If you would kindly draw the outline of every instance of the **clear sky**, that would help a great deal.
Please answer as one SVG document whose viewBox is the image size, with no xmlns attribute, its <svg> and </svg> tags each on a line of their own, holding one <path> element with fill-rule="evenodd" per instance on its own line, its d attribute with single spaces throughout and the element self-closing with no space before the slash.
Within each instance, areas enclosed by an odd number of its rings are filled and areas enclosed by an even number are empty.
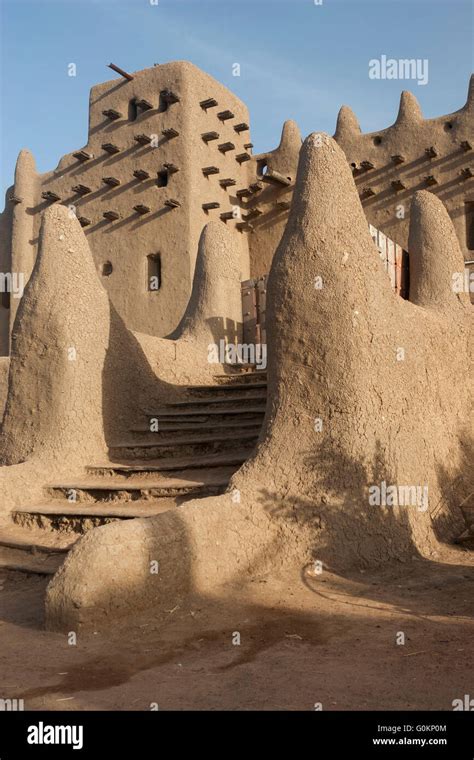
<svg viewBox="0 0 474 760">
<path fill-rule="evenodd" d="M 23 146 L 32 150 L 40 172 L 53 169 L 62 155 L 83 146 L 87 140 L 88 94 L 92 85 L 116 77 L 106 66 L 110 61 L 130 71 L 173 60 L 188 59 L 231 88 L 249 106 L 254 153 L 274 148 L 278 143 L 284 119 L 295 118 L 304 136 L 317 129 L 333 133 L 339 106 L 349 104 L 357 114 L 364 132 L 382 129 L 395 121 L 401 89 L 409 89 L 417 95 L 426 118 L 454 111 L 464 105 L 472 62 L 472 3 L 466 0 L 323 0 L 320 6 L 313 0 L 157 0 L 113 0 L 1 0 L 1 143 L 2 193 L 12 183 L 16 156 Z M 429 80 L 425 86 L 413 81 L 369 79 L 369 59 L 382 57 L 429 59 Z M 69 63 L 76 63 L 77 77 L 67 76 Z M 232 64 L 240 63 L 240 78 L 232 75 Z"/>
</svg>

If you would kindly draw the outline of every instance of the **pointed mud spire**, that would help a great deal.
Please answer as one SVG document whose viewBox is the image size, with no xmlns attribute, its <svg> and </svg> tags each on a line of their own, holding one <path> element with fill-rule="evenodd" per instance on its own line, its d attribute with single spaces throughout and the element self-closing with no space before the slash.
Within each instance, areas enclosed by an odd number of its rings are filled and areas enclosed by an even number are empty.
<svg viewBox="0 0 474 760">
<path fill-rule="evenodd" d="M 345 361 L 352 362 L 354 367 L 360 367 L 367 360 L 370 331 L 364 331 L 369 324 L 375 324 L 392 298 L 389 280 L 384 272 L 370 236 L 368 226 L 345 154 L 333 139 L 324 134 L 312 134 L 303 142 L 290 215 L 284 234 L 273 259 L 267 295 L 267 337 L 272 349 L 269 355 L 269 386 L 278 403 L 288 383 L 292 386 L 291 365 L 303 361 L 299 354 L 302 344 L 306 346 L 305 363 L 307 371 L 333 378 L 338 408 L 346 408 L 351 394 L 351 379 L 344 372 Z M 307 387 L 296 388 L 290 402 L 297 416 L 308 403 Z M 315 393 L 324 393 L 315 383 Z"/>
<path fill-rule="evenodd" d="M 38 193 L 38 175 L 36 169 L 35 160 L 32 153 L 26 149 L 22 149 L 18 156 L 15 171 L 14 195 L 22 201 L 13 211 L 13 231 L 11 251 L 11 261 L 12 271 L 23 273 L 26 283 L 31 273 L 35 260 L 35 247 L 31 242 L 34 237 L 34 216 L 26 212 L 27 207 L 36 205 Z M 18 299 L 11 299 L 10 327 L 12 327 L 15 314 L 19 303 Z"/>
<path fill-rule="evenodd" d="M 403 124 L 412 124 L 421 122 L 423 119 L 422 110 L 416 97 L 410 91 L 402 91 L 400 98 L 400 103 L 397 118 L 395 123 L 398 125 Z"/>
<path fill-rule="evenodd" d="M 336 141 L 348 139 L 356 135 L 361 134 L 361 129 L 357 118 L 351 108 L 343 104 L 339 111 L 337 119 L 336 131 L 334 137 Z"/>
<path fill-rule="evenodd" d="M 456 303 L 458 299 L 467 303 L 469 299 L 468 294 L 463 292 L 457 293 L 456 278 L 461 281 L 464 273 L 464 261 L 453 224 L 442 201 L 429 191 L 423 190 L 415 193 L 411 205 L 408 249 L 410 266 L 410 301 L 418 305 L 428 307 L 443 307 Z"/>
<path fill-rule="evenodd" d="M 235 238 L 221 221 L 211 221 L 204 228 L 200 237 L 191 297 L 182 320 L 176 329 L 168 338 L 217 343 L 219 339 L 230 335 L 231 322 L 237 331 L 241 331 L 242 313 L 239 258 L 235 254 Z"/>
<path fill-rule="evenodd" d="M 106 450 L 102 418 L 103 368 L 109 345 L 109 300 L 98 278 L 90 247 L 78 221 L 65 206 L 55 205 L 45 211 L 41 224 L 38 255 L 32 274 L 20 302 L 13 329 L 8 392 L 0 444 L 0 460 L 3 465 L 23 462 L 31 456 L 45 460 L 67 460 L 73 465 L 87 456 L 99 456 Z M 25 415 L 25 410 L 34 410 L 34 414 Z"/>
<path fill-rule="evenodd" d="M 269 163 L 268 168 L 289 179 L 294 180 L 296 176 L 297 169 L 302 142 L 301 134 L 297 124 L 292 120 L 286 120 L 283 125 L 280 142 L 278 148 L 271 152 L 271 159 Z"/>
<path fill-rule="evenodd" d="M 465 107 L 469 109 L 474 109 L 474 74 L 471 74 L 471 75 L 468 88 L 468 94 L 466 103 Z"/>
<path fill-rule="evenodd" d="M 285 121 L 283 125 L 279 147 L 279 149 L 291 149 L 299 151 L 302 144 L 302 140 L 301 133 L 297 124 L 295 121 L 290 119 Z"/>
<path fill-rule="evenodd" d="M 35 176 L 36 172 L 36 168 L 34 156 L 29 149 L 23 149 L 19 152 L 16 164 L 15 175 L 15 184 L 17 184 L 18 180 L 22 178 L 22 176 L 27 174 L 30 175 Z M 20 174 L 20 177 L 17 175 Z"/>
</svg>

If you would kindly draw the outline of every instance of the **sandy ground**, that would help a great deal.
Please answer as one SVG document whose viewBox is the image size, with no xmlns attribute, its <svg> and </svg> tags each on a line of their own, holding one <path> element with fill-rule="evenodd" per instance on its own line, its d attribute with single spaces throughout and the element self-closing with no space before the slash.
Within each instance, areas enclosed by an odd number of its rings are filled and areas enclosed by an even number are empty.
<svg viewBox="0 0 474 760">
<path fill-rule="evenodd" d="M 79 633 L 76 646 L 69 645 L 65 635 L 43 631 L 43 601 L 46 579 L 3 570 L 0 580 L 1 623 L 0 632 L 1 697 L 24 698 L 26 710 L 149 710 L 153 703 L 161 710 L 178 709 L 207 710 L 313 710 L 318 702 L 324 710 L 392 710 L 407 709 L 452 710 L 452 700 L 474 693 L 472 666 L 474 655 L 474 550 L 460 549 L 446 550 L 441 561 L 418 560 L 343 577 L 325 571 L 316 577 L 310 568 L 302 570 L 299 580 L 257 578 L 245 588 L 230 588 L 226 599 L 196 598 L 179 603 L 164 616 L 143 615 L 86 636 Z M 405 645 L 396 645 L 397 633 L 405 633 Z"/>
</svg>

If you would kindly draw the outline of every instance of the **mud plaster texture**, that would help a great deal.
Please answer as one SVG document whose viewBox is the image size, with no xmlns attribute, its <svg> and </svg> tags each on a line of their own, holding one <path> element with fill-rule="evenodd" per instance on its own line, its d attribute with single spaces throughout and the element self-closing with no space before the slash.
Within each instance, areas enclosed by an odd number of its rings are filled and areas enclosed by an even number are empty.
<svg viewBox="0 0 474 760">
<path fill-rule="evenodd" d="M 240 206 L 235 190 L 247 186 L 248 162 L 239 162 L 236 157 L 246 154 L 245 144 L 250 140 L 248 111 L 245 105 L 222 84 L 188 61 L 175 61 L 132 73 L 133 80 L 115 79 L 94 86 L 90 93 L 87 143 L 81 148 L 89 157 L 82 161 L 75 156 L 76 150 L 62 157 L 54 170 L 43 174 L 37 173 L 34 158 L 29 151 L 21 151 L 17 163 L 14 186 L 7 191 L 5 212 L 0 216 L 0 271 L 24 272 L 26 282 L 32 270 L 37 253 L 42 216 L 52 204 L 41 195 L 50 191 L 58 196 L 56 203 L 74 209 L 78 217 L 90 221 L 83 229 L 89 242 L 97 272 L 117 313 L 130 330 L 162 337 L 174 330 L 181 319 L 190 297 L 199 238 L 205 223 L 215 220 L 232 232 L 234 253 L 243 279 L 249 276 L 247 235 L 237 229 L 239 219 L 232 217 L 221 222 L 220 215 Z M 148 256 L 161 256 L 161 284 L 159 290 L 148 289 Z M 0 337 L 11 332 L 16 306 L 12 299 L 12 309 L 0 307 Z M 118 213 L 118 219 L 111 221 L 102 215 L 109 210 Z M 165 102 L 163 93 L 172 93 L 177 102 Z M 134 208 L 139 204 L 150 210 L 141 216 Z M 202 204 L 218 202 L 219 208 L 206 210 Z M 212 98 L 215 106 L 203 108 L 200 103 Z M 9 354 L 7 339 L 0 347 L 0 353 Z M 219 136 L 206 142 L 201 135 L 215 133 Z M 103 181 L 114 177 L 120 184 L 114 187 Z M 236 186 L 221 186 L 221 180 L 231 179 Z M 111 120 L 105 113 L 113 109 L 119 117 Z M 113 145 L 118 152 L 111 155 L 103 146 Z M 214 166 L 217 173 L 206 175 L 202 170 Z M 175 208 L 165 205 L 170 199 L 179 202 Z M 148 173 L 140 179 L 133 174 L 138 170 Z M 229 118 L 219 118 L 226 110 L 233 115 Z M 82 196 L 75 188 L 82 185 L 86 190 Z M 150 142 L 142 144 L 135 139 L 144 137 Z M 243 124 L 248 128 L 238 132 L 235 127 Z M 136 105 L 137 101 L 152 106 L 146 108 Z M 10 202 L 13 195 L 21 202 Z"/>
<path fill-rule="evenodd" d="M 473 178 L 461 172 L 473 169 L 472 162 L 474 99 L 474 78 L 470 80 L 467 100 L 463 107 L 453 113 L 425 120 L 416 97 L 407 90 L 401 93 L 398 115 L 394 124 L 378 132 L 362 133 L 357 117 L 347 105 L 342 106 L 338 115 L 334 138 L 342 148 L 350 165 L 368 222 L 406 249 L 408 245 L 411 200 L 416 191 L 427 189 L 442 200 L 453 222 L 464 259 L 471 260 L 473 243 L 469 231 L 472 221 L 472 205 L 474 201 Z M 301 140 L 297 125 L 291 119 L 284 124 L 280 144 L 275 150 L 253 156 L 249 166 L 249 186 L 260 181 L 261 188 L 246 199 L 246 211 L 259 210 L 261 215 L 252 219 L 248 229 L 251 277 L 259 277 L 269 272 L 274 253 L 284 231 L 292 201 Z M 266 181 L 262 174 L 263 166 L 292 181 L 287 186 Z M 436 155 L 427 154 L 432 147 Z"/>
<path fill-rule="evenodd" d="M 301 141 L 298 127 L 292 119 L 285 122 L 278 148 L 253 156 L 247 106 L 223 85 L 187 61 L 175 61 L 133 73 L 133 80 L 115 79 L 94 86 L 90 92 L 88 139 L 83 149 L 89 157 L 82 161 L 72 152 L 62 157 L 54 170 L 39 175 L 32 153 L 23 149 L 18 156 L 14 184 L 7 190 L 5 209 L 0 215 L 0 272 L 21 272 L 28 280 L 36 259 L 42 216 L 52 201 L 42 197 L 43 192 L 55 192 L 59 202 L 90 222 L 85 229 L 97 271 L 117 313 L 129 329 L 161 338 L 176 330 L 191 295 L 198 241 L 203 227 L 208 221 L 220 221 L 231 233 L 242 280 L 267 274 L 290 213 Z M 403 91 L 395 123 L 377 133 L 362 134 L 357 118 L 347 105 L 340 108 L 335 135 L 352 170 L 368 221 L 405 249 L 408 243 L 411 198 L 417 190 L 428 189 L 443 201 L 454 224 L 464 258 L 471 261 L 473 243 L 468 231 L 472 223 L 474 196 L 472 175 L 474 86 L 472 79 L 466 105 L 452 113 L 426 120 L 414 95 Z M 7 356 L 18 300 L 12 298 L 9 305 L 2 299 L 0 306 L 0 355 Z M 161 284 L 159 291 L 147 289 L 149 256 L 160 256 Z M 275 172 L 290 184 L 271 181 L 265 171 Z M 140 216 L 133 208 L 142 203 L 150 212 Z M 103 180 L 112 176 L 121 183 L 113 188 Z M 114 222 L 102 215 L 111 210 L 120 216 Z M 80 184 L 90 191 L 81 196 L 75 189 Z M 171 208 L 165 203 L 173 198 L 181 205 Z M 144 137 L 154 141 L 143 145 L 135 139 Z M 134 174 L 138 169 L 149 174 L 139 179 Z M 118 115 L 115 120 L 106 115 L 111 109 Z M 166 92 L 178 99 L 165 102 Z M 119 152 L 110 154 L 104 146 L 111 146 Z M 147 101 L 150 109 L 135 105 Z M 215 132 L 216 139 L 202 138 Z"/>
<path fill-rule="evenodd" d="M 470 489 L 463 476 L 469 456 L 469 380 L 471 349 L 467 336 L 472 314 L 467 295 L 452 293 L 450 273 L 462 269 L 462 254 L 450 219 L 440 200 L 428 192 L 415 194 L 410 223 L 413 301 L 402 301 L 392 290 L 369 232 L 352 174 L 342 149 L 329 136 L 312 134 L 306 140 L 301 151 L 293 203 L 288 224 L 273 261 L 268 290 L 269 389 L 266 417 L 255 453 L 234 476 L 225 495 L 190 502 L 155 518 L 117 523 L 93 530 L 78 541 L 49 585 L 46 603 L 47 627 L 66 630 L 105 623 L 140 608 L 169 609 L 190 592 L 223 598 L 262 573 L 269 581 L 280 572 L 292 573 L 296 583 L 305 565 L 318 560 L 331 569 L 369 565 L 416 556 L 435 558 L 441 541 L 450 539 L 463 523 L 457 505 Z M 369 485 L 382 483 L 429 486 L 429 510 L 419 511 L 416 506 L 398 507 L 369 506 Z M 159 561 L 159 574 L 150 574 L 150 560 Z M 320 433 L 315 428 L 315 419 L 323 421 Z M 316 278 L 322 278 L 323 288 L 315 288 Z"/>
<path fill-rule="evenodd" d="M 84 465 L 97 461 L 107 461 L 109 447 L 123 438 L 148 405 L 179 397 L 180 387 L 195 382 L 211 383 L 217 366 L 207 361 L 209 343 L 228 335 L 233 340 L 241 334 L 240 270 L 233 260 L 232 233 L 219 222 L 209 222 L 202 232 L 193 295 L 174 341 L 134 333 L 126 328 L 98 278 L 89 244 L 78 221 L 64 206 L 54 206 L 45 213 L 41 230 L 38 257 L 19 307 L 12 335 L 12 352 L 10 360 L 3 360 L 1 371 L 8 374 L 8 388 L 0 444 L 1 467 L 2 511 L 37 501 L 43 495 L 41 486 L 59 475 L 79 473 Z"/>
<path fill-rule="evenodd" d="M 468 176 L 463 179 L 462 170 L 472 168 L 472 127 L 474 115 L 474 78 L 471 77 L 467 100 L 464 106 L 453 113 L 430 119 L 424 119 L 419 104 L 413 93 L 402 91 L 398 115 L 394 124 L 380 132 L 362 134 L 357 119 L 349 107 L 343 106 L 339 112 L 335 138 L 344 151 L 347 159 L 354 171 L 354 177 L 368 221 L 407 250 L 410 224 L 410 203 L 414 193 L 426 188 L 443 202 L 452 220 L 464 258 L 472 260 L 472 243 L 468 236 L 469 218 L 466 205 L 473 202 L 473 178 Z M 369 187 L 374 194 L 366 198 L 363 191 Z M 372 168 L 364 168 L 362 161 L 372 163 Z M 402 182 L 397 190 L 391 183 Z M 429 150 L 434 148 L 434 155 L 430 155 Z"/>
</svg>

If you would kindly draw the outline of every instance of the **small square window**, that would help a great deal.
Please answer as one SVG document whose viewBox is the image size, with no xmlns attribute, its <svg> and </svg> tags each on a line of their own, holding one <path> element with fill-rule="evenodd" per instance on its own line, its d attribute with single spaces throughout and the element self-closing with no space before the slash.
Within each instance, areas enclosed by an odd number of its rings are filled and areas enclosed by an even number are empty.
<svg viewBox="0 0 474 760">
<path fill-rule="evenodd" d="M 151 292 L 157 292 L 161 287 L 162 282 L 161 267 L 161 255 L 158 253 L 154 254 L 147 255 L 147 290 Z"/>
</svg>

